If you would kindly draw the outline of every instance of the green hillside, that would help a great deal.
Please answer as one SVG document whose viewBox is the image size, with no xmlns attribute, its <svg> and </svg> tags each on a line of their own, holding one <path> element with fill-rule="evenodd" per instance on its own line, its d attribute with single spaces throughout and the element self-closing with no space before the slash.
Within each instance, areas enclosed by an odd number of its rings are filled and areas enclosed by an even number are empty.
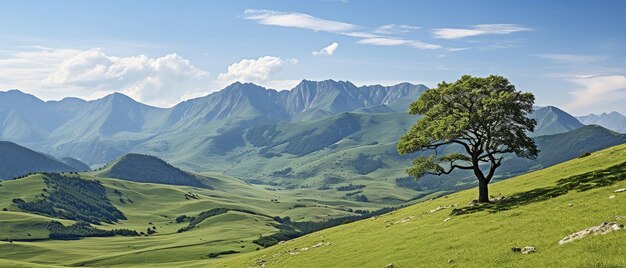
<svg viewBox="0 0 626 268">
<path fill-rule="evenodd" d="M 414 267 L 416 263 L 428 266 L 523 266 L 620 267 L 626 265 L 621 254 L 626 233 L 620 231 L 601 236 L 594 236 L 563 245 L 557 243 L 567 235 L 604 222 L 616 221 L 623 224 L 625 193 L 615 191 L 626 186 L 626 145 L 621 145 L 542 170 L 491 185 L 491 193 L 501 200 L 492 205 L 471 206 L 467 203 L 476 198 L 476 189 L 466 190 L 404 208 L 373 218 L 345 224 L 317 232 L 265 249 L 254 242 L 261 236 L 269 236 L 290 228 L 309 228 L 305 221 L 360 215 L 352 211 L 381 209 L 380 205 L 341 197 L 346 190 L 358 191 L 358 182 L 329 190 L 287 189 L 248 184 L 238 179 L 210 173 L 199 176 L 210 180 L 214 189 L 158 184 L 150 184 L 80 175 L 61 175 L 64 179 L 39 174 L 16 180 L 2 182 L 0 189 L 0 211 L 0 252 L 0 266 L 21 266 L 50 265 L 54 266 L 169 267 L 255 267 L 263 264 L 267 267 L 384 267 L 391 262 L 394 267 Z M 121 214 L 111 214 L 115 220 L 91 225 L 93 229 L 80 232 L 103 237 L 89 237 L 71 241 L 51 239 L 51 235 L 76 224 L 72 214 L 55 215 L 26 210 L 16 197 L 27 204 L 47 199 L 53 206 L 67 212 L 86 213 L 65 204 L 54 196 L 69 196 L 65 198 L 83 198 L 62 185 L 84 188 L 78 192 L 92 192 L 88 197 L 104 189 L 105 196 L 85 203 L 104 211 L 120 210 Z M 142 236 L 106 234 L 113 229 L 143 232 Z M 510 248 L 532 246 L 538 251 L 528 255 L 513 252 Z M 60 222 L 62 227 L 50 228 L 52 220 Z M 298 224 L 285 223 L 286 217 Z M 452 209 L 457 209 L 459 215 L 451 215 Z M 62 195 L 57 195 L 56 191 L 70 191 Z"/>
<path fill-rule="evenodd" d="M 561 246 L 558 241 L 571 234 L 607 222 L 626 223 L 624 204 L 626 193 L 617 190 L 626 186 L 626 145 L 621 145 L 542 170 L 491 185 L 491 191 L 499 200 L 495 204 L 472 206 L 468 203 L 478 195 L 475 189 L 463 191 L 408 207 L 377 217 L 343 225 L 315 233 L 256 252 L 224 259 L 216 263 L 209 263 L 214 267 L 444 267 L 450 266 L 467 267 L 626 267 L 623 250 L 626 246 L 626 231 L 617 231 L 604 235 L 593 235 Z M 535 246 L 536 253 L 524 254 L 513 251 L 513 247 Z"/>
<path fill-rule="evenodd" d="M 198 176 L 177 168 L 158 158 L 146 155 L 130 153 L 119 158 L 109 164 L 100 170 L 94 172 L 94 175 L 105 178 L 116 178 L 124 180 L 139 182 L 190 186 L 201 187 L 210 187 L 206 182 L 201 180 Z"/>
<path fill-rule="evenodd" d="M 277 232 L 280 224 L 277 220 L 288 218 L 294 221 L 319 221 L 326 218 L 335 218 L 361 215 L 353 211 L 370 211 L 381 209 L 381 205 L 342 198 L 345 192 L 333 191 L 313 192 L 308 189 L 277 190 L 263 186 L 252 185 L 235 178 L 209 173 L 196 176 L 206 181 L 213 189 L 195 187 L 134 182 L 116 179 L 107 179 L 86 175 L 51 175 L 38 174 L 15 180 L 1 182 L 0 191 L 0 267 L 21 263 L 25 265 L 52 265 L 117 266 L 124 267 L 142 265 L 147 267 L 162 266 L 177 266 L 181 263 L 192 263 L 203 260 L 208 260 L 211 253 L 236 252 L 250 252 L 261 246 L 252 242 L 262 235 L 270 235 Z M 85 237 L 69 242 L 61 239 L 75 239 L 77 235 L 98 237 Z M 78 220 L 84 220 L 92 223 L 81 228 Z M 222 211 L 208 216 L 207 211 Z M 112 230 L 127 230 L 125 235 Z M 57 220 L 62 226 L 51 224 Z M 140 236 L 131 232 L 136 231 Z"/>
</svg>

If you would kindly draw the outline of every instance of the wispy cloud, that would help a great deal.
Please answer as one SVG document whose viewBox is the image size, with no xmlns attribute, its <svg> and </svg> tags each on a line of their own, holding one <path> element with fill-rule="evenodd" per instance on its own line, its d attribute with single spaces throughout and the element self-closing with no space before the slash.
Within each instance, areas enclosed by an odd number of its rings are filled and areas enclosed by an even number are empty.
<svg viewBox="0 0 626 268">
<path fill-rule="evenodd" d="M 333 42 L 333 43 L 323 48 L 318 51 L 313 51 L 312 54 L 315 55 L 333 55 L 333 54 L 338 47 L 340 45 L 336 42 Z"/>
<path fill-rule="evenodd" d="M 470 48 L 464 47 L 461 47 L 457 48 L 449 48 L 446 50 L 454 52 L 459 51 L 461 51 L 469 49 Z"/>
<path fill-rule="evenodd" d="M 458 39 L 475 36 L 484 35 L 504 35 L 513 33 L 518 32 L 527 31 L 531 31 L 532 29 L 525 26 L 514 24 L 481 24 L 477 25 L 474 25 L 468 28 L 441 28 L 432 30 L 434 37 L 440 39 Z"/>
<path fill-rule="evenodd" d="M 42 87 L 41 82 L 61 64 L 65 60 L 80 53 L 80 50 L 70 49 L 56 49 L 38 46 L 23 47 L 20 51 L 3 51 L 3 57 L 0 58 L 0 79 L 4 87 L 36 89 Z"/>
<path fill-rule="evenodd" d="M 378 27 L 373 32 L 377 34 L 391 35 L 404 34 L 417 31 L 422 28 L 419 27 L 401 24 L 389 24 Z"/>
<path fill-rule="evenodd" d="M 296 28 L 326 32 L 362 39 L 357 42 L 361 44 L 384 46 L 393 46 L 404 45 L 419 49 L 438 49 L 443 46 L 428 43 L 416 40 L 407 40 L 391 36 L 410 32 L 419 29 L 419 27 L 407 25 L 388 24 L 377 28 L 372 31 L 363 31 L 362 27 L 349 23 L 319 18 L 305 13 L 289 12 L 284 12 L 269 10 L 246 9 L 243 14 L 242 18 L 255 21 L 260 24 L 275 26 Z"/>
<path fill-rule="evenodd" d="M 580 86 L 580 88 L 569 93 L 574 99 L 566 105 L 566 108 L 579 111 L 596 109 L 600 110 L 608 104 L 615 103 L 622 103 L 626 101 L 626 76 L 618 75 L 611 76 L 583 76 L 569 79 L 574 83 Z"/>
<path fill-rule="evenodd" d="M 550 60 L 565 63 L 591 63 L 601 61 L 606 59 L 606 56 L 588 55 L 567 54 L 545 53 L 543 54 L 538 54 L 539 57 Z"/>
<path fill-rule="evenodd" d="M 386 37 L 378 37 L 376 38 L 368 38 L 357 41 L 359 42 L 357 43 L 364 44 L 382 46 L 397 46 L 404 45 L 420 49 L 437 49 L 442 48 L 442 46 L 434 44 L 425 43 L 420 41 Z"/>
<path fill-rule="evenodd" d="M 283 12 L 268 10 L 246 9 L 243 14 L 243 19 L 253 20 L 264 25 L 268 25 L 297 28 L 335 33 L 349 32 L 357 28 L 355 25 L 348 23 L 318 18 L 307 14 L 294 12 Z"/>
</svg>

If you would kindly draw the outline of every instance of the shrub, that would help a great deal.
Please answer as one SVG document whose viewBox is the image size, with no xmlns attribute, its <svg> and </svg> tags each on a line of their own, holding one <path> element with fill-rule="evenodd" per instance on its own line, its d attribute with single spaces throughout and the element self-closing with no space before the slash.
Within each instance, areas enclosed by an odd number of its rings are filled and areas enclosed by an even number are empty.
<svg viewBox="0 0 626 268">
<path fill-rule="evenodd" d="M 179 216 L 175 219 L 176 223 L 181 223 L 188 219 L 189 219 L 186 215 L 183 215 Z"/>
<path fill-rule="evenodd" d="M 19 198 L 14 199 L 19 208 L 29 212 L 33 212 L 49 216 L 97 224 L 102 222 L 111 223 L 126 219 L 123 213 L 116 208 L 106 196 L 106 192 L 100 181 L 80 179 L 79 177 L 67 176 L 56 173 L 44 173 L 44 181 L 50 190 L 47 197 L 44 195 L 41 199 L 30 202 L 25 202 Z"/>
<path fill-rule="evenodd" d="M 137 236 L 139 235 L 136 231 L 127 229 L 101 230 L 93 227 L 88 223 L 80 221 L 74 224 L 69 226 L 65 226 L 57 221 L 52 221 L 47 225 L 47 229 L 49 232 L 49 236 L 51 239 L 64 240 L 71 240 L 78 239 L 81 237 L 105 237 L 117 235 L 128 236 Z"/>
<path fill-rule="evenodd" d="M 360 195 L 356 195 L 355 198 L 356 201 L 363 202 L 369 202 L 369 200 L 365 195 L 361 194 Z"/>
<path fill-rule="evenodd" d="M 337 191 L 350 191 L 359 190 L 366 187 L 366 185 L 353 185 L 351 182 L 349 185 L 345 186 L 341 186 L 336 188 Z"/>
<path fill-rule="evenodd" d="M 216 258 L 220 256 L 221 255 L 234 254 L 239 253 L 238 251 L 230 250 L 226 251 L 225 251 L 217 253 L 211 253 L 207 255 L 210 258 Z"/>
</svg>

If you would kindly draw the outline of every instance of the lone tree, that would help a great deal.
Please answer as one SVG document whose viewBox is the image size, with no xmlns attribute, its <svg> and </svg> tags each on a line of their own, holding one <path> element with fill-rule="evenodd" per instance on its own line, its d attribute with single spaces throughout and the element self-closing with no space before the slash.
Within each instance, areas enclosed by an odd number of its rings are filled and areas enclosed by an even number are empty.
<svg viewBox="0 0 626 268">
<path fill-rule="evenodd" d="M 538 155 L 538 150 L 533 140 L 526 133 L 534 131 L 536 121 L 526 116 L 533 111 L 534 96 L 530 93 L 521 93 L 505 77 L 493 75 L 483 78 L 466 75 L 453 83 L 442 82 L 435 88 L 427 90 L 410 106 L 409 114 L 422 116 L 412 128 L 402 136 L 397 146 L 399 154 L 411 154 L 422 151 L 430 151 L 430 155 L 417 157 L 407 172 L 418 179 L 427 174 L 439 175 L 448 174 L 455 170 L 472 170 L 479 183 L 479 196 L 478 201 L 482 203 L 489 202 L 488 185 L 506 154 L 514 154 L 519 157 L 534 159 Z M 444 147 L 453 152 L 445 155 L 439 155 Z"/>
</svg>

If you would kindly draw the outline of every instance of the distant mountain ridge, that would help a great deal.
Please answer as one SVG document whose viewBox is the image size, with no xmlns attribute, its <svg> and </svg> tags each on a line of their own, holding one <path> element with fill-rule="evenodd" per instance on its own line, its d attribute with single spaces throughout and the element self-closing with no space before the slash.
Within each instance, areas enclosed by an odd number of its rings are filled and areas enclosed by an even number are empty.
<svg viewBox="0 0 626 268">
<path fill-rule="evenodd" d="M 576 117 L 584 124 L 588 125 L 592 124 L 599 125 L 605 128 L 621 133 L 626 133 L 626 116 L 614 111 L 609 113 L 603 113 L 598 115 L 594 114 L 583 116 Z"/>
<path fill-rule="evenodd" d="M 261 87 L 250 83 L 234 83 L 219 91 L 206 96 L 185 101 L 171 108 L 164 109 L 142 104 L 120 93 L 115 93 L 97 100 L 87 101 L 75 98 L 44 102 L 31 95 L 15 90 L 0 93 L 0 109 L 0 138 L 13 141 L 55 155 L 72 156 L 87 160 L 91 164 L 104 164 L 134 149 L 156 153 L 168 151 L 172 148 L 180 148 L 187 153 L 194 153 L 187 149 L 203 148 L 210 150 L 221 135 L 229 136 L 234 132 L 240 132 L 245 128 L 284 121 L 318 119 L 363 108 L 373 108 L 404 112 L 409 103 L 425 90 L 426 86 L 403 83 L 393 86 L 382 86 L 378 85 L 358 87 L 349 82 L 328 80 L 318 82 L 304 80 L 291 90 L 278 91 Z"/>
<path fill-rule="evenodd" d="M 408 183 L 405 171 L 413 156 L 399 156 L 396 147 L 397 141 L 420 117 L 407 114 L 408 106 L 426 90 L 426 86 L 403 83 L 393 86 L 358 86 L 346 81 L 303 81 L 290 91 L 277 91 L 249 83 L 234 83 L 220 91 L 182 102 L 171 108 L 158 108 L 140 103 L 125 95 L 116 93 L 97 100 L 87 101 L 74 98 L 46 102 L 18 91 L 0 95 L 0 99 L 13 104 L 0 107 L 0 122 L 11 127 L 0 129 L 0 133 L 27 147 L 55 156 L 69 156 L 85 161 L 91 166 L 107 166 L 92 173 L 102 176 L 144 182 L 208 187 L 203 176 L 185 172 L 178 168 L 198 173 L 216 172 L 238 177 L 253 183 L 264 183 L 287 189 L 316 187 L 327 188 L 341 182 L 368 185 L 384 184 L 396 190 L 382 193 L 365 190 L 370 201 L 397 204 L 419 195 L 468 187 L 473 181 L 468 174 L 456 174 L 446 179 L 425 177 L 418 183 Z M 500 178 L 555 164 L 576 157 L 586 151 L 593 151 L 624 142 L 624 137 L 600 127 L 585 126 L 574 117 L 554 106 L 536 107 L 529 116 L 538 122 L 533 136 L 543 151 L 535 162 L 511 158 L 499 172 Z M 18 102 L 34 105 L 34 110 L 22 109 Z M 69 160 L 67 164 L 83 170 L 84 166 Z M 39 126 L 37 122 L 48 120 L 52 124 Z"/>
<path fill-rule="evenodd" d="M 68 165 L 64 162 L 47 155 L 29 149 L 14 143 L 6 141 L 0 141 L 0 181 L 14 178 L 36 172 L 76 172 L 83 171 L 85 170 Z"/>
<path fill-rule="evenodd" d="M 250 83 L 234 83 L 221 90 L 205 96 L 184 101 L 170 108 L 158 108 L 143 104 L 117 92 L 97 100 L 87 101 L 75 98 L 44 102 L 31 95 L 14 90 L 0 93 L 0 104 L 8 103 L 0 108 L 0 123 L 5 125 L 0 131 L 0 137 L 55 156 L 69 156 L 86 161 L 90 166 L 103 165 L 131 152 L 157 156 L 177 166 L 194 171 L 216 171 L 239 176 L 247 176 L 276 169 L 281 169 L 302 159 L 302 166 L 298 169 L 304 177 L 316 161 L 345 161 L 352 163 L 363 157 L 358 153 L 347 158 L 338 156 L 342 150 L 357 151 L 366 148 L 392 158 L 397 157 L 395 142 L 418 118 L 407 114 L 408 106 L 426 90 L 427 86 L 402 83 L 391 86 L 372 85 L 358 87 L 348 81 L 315 81 L 303 80 L 291 90 L 276 91 Z M 555 107 L 537 107 L 530 117 L 536 119 L 538 124 L 533 136 L 551 135 L 568 132 L 585 126 L 574 117 Z M 380 155 L 367 161 L 380 163 Z M 245 173 L 238 165 L 250 166 Z M 30 105 L 34 109 L 22 109 Z"/>
</svg>

